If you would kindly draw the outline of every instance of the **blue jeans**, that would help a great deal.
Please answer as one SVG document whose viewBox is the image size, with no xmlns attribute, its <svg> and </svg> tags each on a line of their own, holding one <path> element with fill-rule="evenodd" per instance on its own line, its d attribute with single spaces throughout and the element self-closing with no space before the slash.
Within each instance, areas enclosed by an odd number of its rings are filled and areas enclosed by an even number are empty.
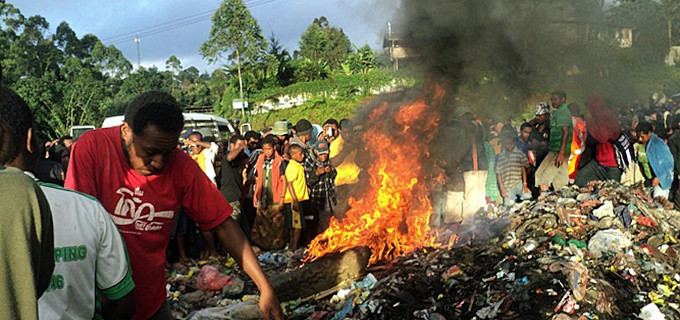
<svg viewBox="0 0 680 320">
<path fill-rule="evenodd" d="M 523 186 L 521 182 L 514 187 L 506 190 L 508 194 L 508 197 L 504 198 L 504 206 L 511 206 L 515 204 L 518 197 L 522 200 L 530 200 L 532 197 L 531 193 L 526 193 L 522 192 Z"/>
</svg>

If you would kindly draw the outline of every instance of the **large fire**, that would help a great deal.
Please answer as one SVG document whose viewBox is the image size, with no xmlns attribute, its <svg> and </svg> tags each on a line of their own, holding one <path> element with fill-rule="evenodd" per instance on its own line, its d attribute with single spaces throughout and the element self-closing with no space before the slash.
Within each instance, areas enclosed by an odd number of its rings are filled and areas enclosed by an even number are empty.
<svg viewBox="0 0 680 320">
<path fill-rule="evenodd" d="M 435 240 L 430 231 L 429 220 L 433 210 L 429 197 L 433 186 L 422 165 L 430 156 L 428 149 L 429 142 L 436 136 L 441 115 L 435 106 L 443 99 L 444 91 L 436 85 L 431 97 L 423 97 L 414 103 L 403 105 L 394 105 L 384 102 L 372 111 L 368 117 L 367 128 L 362 137 L 365 148 L 371 155 L 371 163 L 368 171 L 370 178 L 370 188 L 357 199 L 349 199 L 350 208 L 342 220 L 331 219 L 329 228 L 311 242 L 307 251 L 307 260 L 315 260 L 324 255 L 333 252 L 341 252 L 359 246 L 368 247 L 372 253 L 369 264 L 382 260 L 390 260 L 423 247 L 435 245 Z"/>
</svg>

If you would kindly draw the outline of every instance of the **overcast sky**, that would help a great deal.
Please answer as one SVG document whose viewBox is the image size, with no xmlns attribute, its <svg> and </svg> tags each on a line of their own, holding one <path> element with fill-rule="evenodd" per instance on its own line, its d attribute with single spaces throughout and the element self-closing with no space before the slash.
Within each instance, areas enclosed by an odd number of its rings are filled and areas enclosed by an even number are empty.
<svg viewBox="0 0 680 320">
<path fill-rule="evenodd" d="M 196 66 L 200 71 L 213 70 L 216 66 L 208 64 L 198 52 L 198 48 L 209 36 L 211 11 L 219 7 L 220 0 L 69 0 L 47 1 L 25 0 L 8 0 L 19 9 L 25 16 L 40 15 L 46 18 L 53 33 L 61 21 L 67 21 L 79 37 L 89 33 L 95 34 L 106 44 L 115 44 L 135 66 L 137 59 L 133 33 L 138 32 L 142 35 L 140 45 L 142 65 L 147 66 L 155 65 L 164 70 L 167 58 L 174 54 L 181 60 L 183 67 Z M 297 48 L 300 35 L 315 17 L 326 16 L 331 24 L 342 28 L 353 43 L 359 46 L 367 44 L 376 49 L 380 48 L 387 23 L 397 11 L 399 0 L 245 0 L 253 15 L 260 25 L 267 38 L 274 32 L 281 44 L 291 52 Z M 157 29 L 150 28 L 168 22 L 174 22 L 175 29 L 148 35 L 143 35 Z"/>
</svg>

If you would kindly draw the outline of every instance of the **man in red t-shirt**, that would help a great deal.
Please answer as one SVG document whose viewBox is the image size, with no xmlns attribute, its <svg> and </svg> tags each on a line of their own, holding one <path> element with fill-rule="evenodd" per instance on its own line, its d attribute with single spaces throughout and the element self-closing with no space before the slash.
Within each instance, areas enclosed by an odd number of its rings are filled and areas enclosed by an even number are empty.
<svg viewBox="0 0 680 320">
<path fill-rule="evenodd" d="M 141 94 L 130 102 L 125 114 L 124 122 L 121 126 L 90 131 L 83 135 L 73 146 L 65 186 L 91 195 L 97 198 L 111 215 L 126 243 L 130 257 L 137 301 L 136 319 L 171 319 L 172 315 L 165 301 L 166 296 L 164 267 L 166 251 L 175 213 L 181 208 L 205 231 L 214 230 L 224 248 L 238 261 L 260 290 L 260 307 L 267 318 L 282 319 L 282 311 L 273 289 L 260 268 L 251 247 L 237 224 L 230 216 L 232 209 L 215 186 L 200 169 L 199 165 L 177 147 L 179 136 L 184 123 L 180 105 L 170 94 L 153 91 Z"/>
</svg>

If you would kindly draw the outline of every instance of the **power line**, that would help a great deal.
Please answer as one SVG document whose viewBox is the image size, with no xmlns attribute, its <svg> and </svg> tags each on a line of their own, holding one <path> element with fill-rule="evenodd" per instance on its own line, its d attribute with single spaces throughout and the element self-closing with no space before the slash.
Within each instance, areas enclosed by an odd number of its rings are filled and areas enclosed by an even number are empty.
<svg viewBox="0 0 680 320">
<path fill-rule="evenodd" d="M 102 42 L 114 40 L 118 38 L 125 37 L 136 34 L 137 33 L 142 32 L 146 29 L 151 29 L 161 27 L 181 21 L 208 14 L 209 15 L 215 12 L 216 8 L 211 10 L 202 12 L 191 15 L 186 17 L 175 19 L 168 21 L 155 25 L 132 31 L 128 32 L 102 39 Z"/>
<path fill-rule="evenodd" d="M 136 35 L 140 38 L 157 34 L 209 20 L 217 9 L 212 10 L 199 13 L 159 24 L 135 31 L 130 32 L 107 38 L 101 41 L 110 41 L 113 45 L 125 43 L 132 39 L 128 38 L 132 35 Z M 251 8 L 267 4 L 277 0 L 249 0 L 244 3 Z"/>
<path fill-rule="evenodd" d="M 207 16 L 209 17 L 198 18 L 191 20 L 184 21 L 180 23 L 176 23 L 162 28 L 150 29 L 144 32 L 137 33 L 138 37 L 143 37 L 152 35 L 180 28 L 186 26 L 198 23 L 209 20 L 211 16 Z M 131 41 L 130 40 L 129 35 L 125 37 L 111 42 L 111 44 L 119 44 Z"/>
</svg>

